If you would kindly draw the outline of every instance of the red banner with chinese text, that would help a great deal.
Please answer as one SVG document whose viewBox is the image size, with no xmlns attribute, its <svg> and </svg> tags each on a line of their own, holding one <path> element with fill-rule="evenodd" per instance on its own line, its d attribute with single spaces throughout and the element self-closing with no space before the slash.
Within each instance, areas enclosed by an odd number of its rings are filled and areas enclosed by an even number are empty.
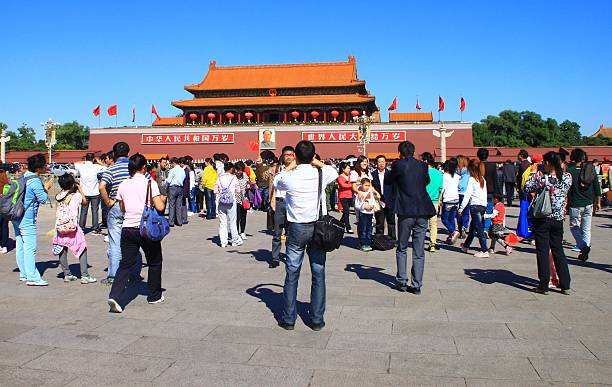
<svg viewBox="0 0 612 387">
<path fill-rule="evenodd" d="M 359 142 L 359 136 L 357 131 L 325 131 L 318 132 L 312 131 L 314 132 L 302 132 L 302 140 L 307 140 L 313 142 Z M 371 131 L 370 136 L 370 142 L 400 142 L 406 140 L 406 131 L 400 131 Z"/>
<path fill-rule="evenodd" d="M 234 133 L 195 133 L 167 134 L 163 133 L 161 134 L 142 134 L 141 144 L 204 144 L 234 143 Z"/>
</svg>

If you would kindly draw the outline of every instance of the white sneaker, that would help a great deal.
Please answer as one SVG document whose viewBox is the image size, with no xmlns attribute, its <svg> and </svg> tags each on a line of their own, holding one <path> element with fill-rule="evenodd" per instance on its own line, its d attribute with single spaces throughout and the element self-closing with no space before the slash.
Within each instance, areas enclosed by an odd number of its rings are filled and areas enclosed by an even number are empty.
<svg viewBox="0 0 612 387">
<path fill-rule="evenodd" d="M 113 299 L 108 299 L 108 304 L 110 308 L 110 311 L 108 312 L 117 313 L 122 313 L 122 307 Z"/>
<path fill-rule="evenodd" d="M 241 233 L 240 236 L 242 239 L 242 240 L 246 240 L 248 239 L 246 234 L 245 233 Z"/>
<path fill-rule="evenodd" d="M 81 284 L 86 284 L 98 282 L 96 278 L 91 276 L 92 275 L 82 275 L 81 280 Z"/>
<path fill-rule="evenodd" d="M 227 246 L 227 244 L 221 244 L 221 248 L 226 248 Z"/>
<path fill-rule="evenodd" d="M 108 235 L 105 235 L 104 238 L 104 242 L 108 242 L 107 243 L 109 242 L 109 238 Z"/>
<path fill-rule="evenodd" d="M 238 240 L 240 241 L 234 242 L 230 245 L 232 245 L 232 247 L 237 247 L 243 245 L 243 241 L 242 240 Z"/>
<path fill-rule="evenodd" d="M 194 213 L 189 211 L 187 213 L 188 218 L 189 217 L 190 217 L 194 215 Z"/>
<path fill-rule="evenodd" d="M 149 304 L 154 304 L 163 303 L 165 300 L 165 296 L 164 298 L 163 293 L 160 298 L 158 300 L 154 301 L 148 301 Z"/>
<path fill-rule="evenodd" d="M 6 254 L 8 253 L 8 249 L 5 247 L 0 247 L 0 254 Z"/>
</svg>

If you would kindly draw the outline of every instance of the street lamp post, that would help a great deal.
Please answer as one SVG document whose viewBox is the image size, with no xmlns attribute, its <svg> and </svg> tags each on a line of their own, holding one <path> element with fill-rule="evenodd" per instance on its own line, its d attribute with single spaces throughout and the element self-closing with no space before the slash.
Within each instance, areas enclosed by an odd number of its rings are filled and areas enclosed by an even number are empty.
<svg viewBox="0 0 612 387">
<path fill-rule="evenodd" d="M 439 130 L 433 130 L 433 135 L 440 138 L 441 161 L 441 162 L 445 162 L 446 160 L 446 138 L 451 136 L 454 132 L 455 131 L 447 131 L 445 127 L 443 122 L 440 127 Z"/>
<path fill-rule="evenodd" d="M 56 130 L 60 123 L 54 122 L 51 118 L 47 121 L 40 124 L 45 130 L 45 145 L 47 146 L 49 154 L 48 157 L 48 163 L 51 164 L 52 162 L 52 148 L 56 143 Z"/>
<path fill-rule="evenodd" d="M 2 163 L 6 163 L 6 143 L 10 141 L 11 137 L 10 136 L 6 136 L 6 133 L 3 129 L 0 135 L 0 158 Z"/>
<path fill-rule="evenodd" d="M 367 157 L 367 145 L 370 141 L 370 125 L 372 118 L 366 115 L 366 111 L 363 111 L 361 116 L 354 117 L 355 121 L 359 124 L 358 128 L 359 142 L 360 146 L 359 147 L 359 151 L 363 155 Z"/>
</svg>

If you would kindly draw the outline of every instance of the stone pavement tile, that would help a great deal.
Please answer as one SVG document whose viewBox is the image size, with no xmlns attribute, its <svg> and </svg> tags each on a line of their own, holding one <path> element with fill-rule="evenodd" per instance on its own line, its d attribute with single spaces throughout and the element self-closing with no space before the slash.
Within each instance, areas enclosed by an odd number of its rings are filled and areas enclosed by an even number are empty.
<svg viewBox="0 0 612 387">
<path fill-rule="evenodd" d="M 565 359 L 537 358 L 530 358 L 531 362 L 543 380 L 556 382 L 589 383 L 594 383 L 609 384 L 612 380 L 612 361 Z"/>
<path fill-rule="evenodd" d="M 256 313 L 228 312 L 220 311 L 207 311 L 191 309 L 179 313 L 168 322 L 200 323 L 210 325 L 250 326 L 253 327 L 271 327 L 276 326 L 276 320 L 271 312 L 267 313 L 260 312 Z"/>
<path fill-rule="evenodd" d="M 355 318 L 382 319 L 404 320 L 431 321 L 448 321 L 448 319 L 445 311 L 441 305 L 425 305 L 420 307 L 408 308 L 373 307 L 345 306 L 342 310 L 341 316 L 347 318 Z"/>
<path fill-rule="evenodd" d="M 361 351 L 351 351 L 335 350 L 312 348 L 295 348 L 272 346 L 261 346 L 250 359 L 248 364 L 255 365 L 281 365 L 285 366 L 290 365 L 297 368 L 335 370 L 352 370 L 359 369 L 365 371 L 369 370 L 375 372 L 385 372 L 388 368 L 389 355 L 384 353 Z M 287 362 L 280 359 L 291 359 Z"/>
<path fill-rule="evenodd" d="M 271 387 L 280 386 L 307 387 L 312 376 L 312 371 L 300 369 L 273 367 L 255 366 L 236 364 L 217 364 L 207 363 L 194 359 L 178 360 L 159 377 L 154 381 L 154 385 L 166 386 L 175 385 L 187 386 L 258 387 Z M 290 364 L 292 361 L 287 359 Z"/>
<path fill-rule="evenodd" d="M 553 315 L 560 320 L 562 324 L 566 325 L 567 324 L 608 324 L 608 326 L 612 326 L 612 312 L 600 312 L 584 314 L 577 314 L 572 311 L 560 310 L 559 309 L 552 311 Z"/>
<path fill-rule="evenodd" d="M 612 338 L 610 326 L 605 324 L 563 324 L 565 325 L 537 323 L 535 322 L 523 323 L 513 322 L 507 324 L 514 337 L 524 339 L 542 339 L 577 338 L 597 340 L 601 338 Z"/>
<path fill-rule="evenodd" d="M 219 326 L 205 338 L 205 341 L 231 343 L 261 344 L 296 347 L 325 348 L 331 334 L 332 333 L 326 330 L 318 332 L 310 331 L 286 331 L 279 327 L 275 328 L 242 327 L 236 326 Z"/>
<path fill-rule="evenodd" d="M 124 348 L 120 353 L 128 355 L 135 355 L 150 356 L 170 358 L 196 358 L 206 362 L 217 363 L 243 363 L 249 360 L 249 359 L 258 347 L 257 345 L 252 345 L 228 343 L 216 343 L 204 341 L 185 339 L 179 339 L 155 337 L 144 337 Z"/>
<path fill-rule="evenodd" d="M 460 355 L 489 357 L 491 356 L 514 357 L 540 357 L 563 358 L 590 359 L 594 359 L 594 357 L 578 340 L 570 338 L 546 339 L 505 339 L 456 337 L 455 342 Z"/>
<path fill-rule="evenodd" d="M 111 369 L 113 377 L 120 378 L 142 380 L 150 381 L 159 375 L 172 364 L 175 360 L 160 358 L 156 358 L 145 356 L 138 356 L 80 350 L 55 349 L 22 366 L 24 368 L 47 370 L 76 374 L 80 376 L 91 376 L 108 377 Z"/>
<path fill-rule="evenodd" d="M 440 354 L 458 354 L 453 339 L 449 337 L 441 337 L 418 335 L 394 335 L 372 334 L 333 332 L 326 348 L 331 349 L 356 350 L 384 352 L 400 352 L 417 353 Z"/>
<path fill-rule="evenodd" d="M 568 383 L 564 383 L 545 381 L 541 381 L 537 382 L 533 381 L 523 381 L 523 382 L 507 380 L 482 379 L 474 378 L 469 378 L 465 380 L 467 386 L 481 387 L 485 387 L 494 385 L 497 387 L 519 387 L 546 386 L 567 387 L 579 387 L 586 386 L 583 384 Z M 595 386 L 590 384 L 586 384 L 589 386 Z"/>
<path fill-rule="evenodd" d="M 580 340 L 588 349 L 591 352 L 600 360 L 605 360 L 612 361 L 612 328 L 610 328 L 608 332 L 607 336 L 602 336 L 598 338 L 589 338 Z"/>
<path fill-rule="evenodd" d="M 361 319 L 338 317 L 326 318 L 326 325 L 325 330 L 345 332 L 377 333 L 384 334 L 388 334 L 392 333 L 392 320 L 377 320 Z"/>
<path fill-rule="evenodd" d="M 76 375 L 63 372 L 56 372 L 41 370 L 37 370 L 14 367 L 8 367 L 0 366 L 0 385 L 5 386 L 27 386 L 54 387 L 64 386 L 72 380 L 79 379 Z M 83 381 L 79 380 L 81 386 L 83 385 Z"/>
<path fill-rule="evenodd" d="M 449 321 L 480 322 L 499 322 L 503 323 L 508 322 L 542 322 L 559 324 L 559 322 L 551 312 L 514 311 L 497 311 L 483 310 L 475 306 L 471 308 L 461 310 L 459 309 L 447 310 Z"/>
<path fill-rule="evenodd" d="M 85 379 L 88 387 L 123 387 L 127 386 L 132 387 L 149 387 L 153 385 L 151 381 L 138 380 L 131 378 L 121 378 L 123 379 L 110 378 L 107 376 L 102 377 L 93 378 L 89 377 L 79 377 L 75 379 L 71 382 L 65 385 L 65 387 L 82 387 Z"/>
<path fill-rule="evenodd" d="M 9 323 L 0 322 L 0 341 L 4 341 L 23 333 L 28 331 L 34 328 L 33 326 Z"/>
<path fill-rule="evenodd" d="M 182 323 L 171 321 L 156 321 L 140 320 L 128 318 L 116 318 L 95 329 L 96 332 L 109 332 L 134 335 L 163 337 L 170 338 L 181 338 L 199 340 L 203 338 L 211 332 L 216 326 L 210 325 L 186 323 Z"/>
<path fill-rule="evenodd" d="M 458 292 L 451 289 L 443 289 L 439 290 L 441 294 L 443 301 L 468 300 L 472 300 L 476 301 L 481 300 L 491 300 L 495 299 L 510 300 L 533 300 L 536 296 L 532 293 L 525 290 L 520 290 L 506 286 L 501 289 L 494 290 L 488 287 L 476 291 L 470 290 Z"/>
<path fill-rule="evenodd" d="M 312 387 L 324 387 L 328 386 L 341 387 L 352 387 L 356 386 L 363 387 L 400 386 L 406 385 L 415 386 L 433 385 L 438 386 L 442 385 L 447 386 L 465 386 L 465 380 L 462 378 L 452 378 L 421 376 L 405 376 L 394 374 L 363 372 L 329 371 L 324 370 L 315 370 L 313 378 L 310 385 Z"/>
<path fill-rule="evenodd" d="M 358 296 L 360 297 L 352 296 L 328 296 L 326 300 L 326 306 L 332 306 L 336 305 L 341 306 L 366 306 L 389 307 L 395 307 L 395 300 L 393 296 Z"/>
<path fill-rule="evenodd" d="M 40 345 L 32 345 L 22 344 L 0 341 L 0 361 L 0 365 L 11 366 L 19 366 L 24 364 L 31 360 L 36 358 L 54 349 L 51 347 Z"/>
<path fill-rule="evenodd" d="M 86 349 L 91 351 L 110 352 L 117 352 L 126 346 L 140 338 L 140 335 L 129 335 L 101 332 L 91 332 L 66 329 L 38 327 L 13 338 L 9 340 L 14 343 L 41 345 L 60 348 L 71 349 Z"/>
<path fill-rule="evenodd" d="M 541 380 L 527 358 L 480 357 L 451 355 L 432 355 L 401 353 L 391 353 L 391 374 L 436 376 L 453 377 L 500 379 L 535 381 Z"/>
<path fill-rule="evenodd" d="M 393 334 L 403 334 L 412 335 L 410 334 L 437 336 L 450 337 L 475 337 L 498 338 L 512 338 L 512 334 L 504 323 L 457 322 L 455 321 L 449 322 L 426 321 L 393 321 Z"/>
</svg>

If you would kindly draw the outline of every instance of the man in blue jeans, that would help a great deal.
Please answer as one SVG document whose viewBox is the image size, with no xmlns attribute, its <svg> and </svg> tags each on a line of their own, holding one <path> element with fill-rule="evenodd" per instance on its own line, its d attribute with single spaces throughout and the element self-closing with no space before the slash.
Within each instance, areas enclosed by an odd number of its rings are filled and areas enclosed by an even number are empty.
<svg viewBox="0 0 612 387">
<path fill-rule="evenodd" d="M 283 293 L 284 309 L 278 325 L 287 330 L 293 330 L 297 316 L 296 302 L 299 276 L 305 252 L 308 252 L 312 276 L 311 295 L 311 329 L 319 332 L 325 325 L 324 318 L 326 293 L 325 280 L 325 268 L 326 252 L 315 247 L 311 244 L 314 234 L 315 223 L 319 216 L 319 211 L 326 214 L 325 195 L 319 193 L 319 175 L 318 168 L 322 169 L 322 189 L 337 179 L 338 174 L 334 168 L 315 159 L 315 145 L 309 141 L 300 141 L 295 148 L 296 161 L 292 162 L 285 170 L 274 177 L 273 185 L 275 189 L 286 191 L 287 230 L 286 249 L 286 274 Z"/>
<path fill-rule="evenodd" d="M 130 177 L 128 170 L 128 161 L 129 147 L 127 143 L 123 142 L 118 142 L 113 147 L 113 154 L 116 161 L 103 173 L 100 185 L 100 194 L 105 205 L 109 208 L 107 222 L 109 242 L 107 250 L 108 264 L 107 278 L 102 280 L 101 283 L 107 285 L 112 285 L 117 270 L 121 259 L 121 235 L 123 219 L 123 213 L 116 199 L 117 191 L 121 182 Z M 133 276 L 140 277 L 141 262 Z M 141 256 L 139 255 L 141 261 Z"/>
</svg>

